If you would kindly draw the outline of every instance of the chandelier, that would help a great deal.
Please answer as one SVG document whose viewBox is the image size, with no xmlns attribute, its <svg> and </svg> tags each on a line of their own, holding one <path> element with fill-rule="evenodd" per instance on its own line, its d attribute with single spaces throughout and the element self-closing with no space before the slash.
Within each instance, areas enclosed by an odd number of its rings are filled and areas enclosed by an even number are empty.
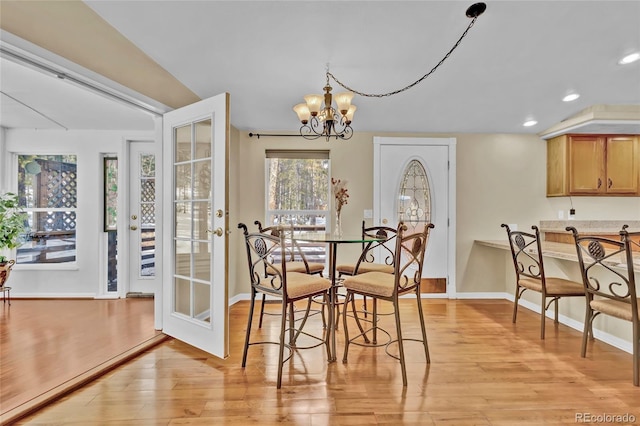
<svg viewBox="0 0 640 426">
<path fill-rule="evenodd" d="M 353 133 L 351 125 L 356 106 L 351 104 L 351 101 L 354 96 L 354 92 L 346 92 L 336 93 L 335 98 L 337 109 L 333 107 L 332 101 L 333 97 L 331 93 L 332 88 L 329 83 L 329 77 L 330 73 L 327 70 L 326 79 L 326 84 L 324 88 L 324 95 L 316 94 L 311 94 L 304 96 L 305 103 L 296 104 L 293 108 L 302 124 L 300 131 L 300 135 L 307 139 L 316 139 L 323 136 L 328 140 L 332 137 L 345 140 L 350 139 Z M 324 100 L 324 108 L 322 105 Z"/>
<path fill-rule="evenodd" d="M 466 10 L 466 16 L 472 19 L 467 28 L 451 49 L 447 53 L 432 69 L 416 81 L 400 89 L 388 93 L 372 94 L 364 93 L 353 89 L 339 81 L 329 70 L 327 65 L 326 78 L 326 84 L 324 88 L 324 94 L 311 94 L 304 96 L 305 103 L 296 104 L 293 108 L 302 124 L 299 135 L 306 139 L 313 140 L 323 137 L 328 141 L 332 138 L 346 140 L 352 138 L 353 132 L 351 125 L 356 108 L 351 102 L 355 94 L 366 97 L 385 97 L 397 94 L 409 89 L 421 82 L 434 72 L 453 52 L 458 46 L 474 24 L 476 20 L 486 9 L 486 3 L 475 3 Z M 329 82 L 330 78 L 347 91 L 338 93 L 333 96 L 331 92 L 332 88 Z M 332 106 L 335 99 L 336 107 Z"/>
</svg>

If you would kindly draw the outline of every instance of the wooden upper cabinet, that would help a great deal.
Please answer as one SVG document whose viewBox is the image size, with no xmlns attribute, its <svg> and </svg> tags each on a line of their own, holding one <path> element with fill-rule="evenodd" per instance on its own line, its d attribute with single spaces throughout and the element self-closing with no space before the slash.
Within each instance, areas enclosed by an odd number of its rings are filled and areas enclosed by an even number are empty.
<svg viewBox="0 0 640 426">
<path fill-rule="evenodd" d="M 604 192 L 605 170 L 605 138 L 597 136 L 569 136 L 569 192 L 572 194 L 595 194 Z"/>
<path fill-rule="evenodd" d="M 568 145 L 566 142 L 567 136 L 560 136 L 547 141 L 547 197 L 560 196 L 566 196 L 568 193 L 568 175 L 567 171 L 568 165 Z"/>
<path fill-rule="evenodd" d="M 547 196 L 586 195 L 622 195 L 633 196 L 640 195 L 639 188 L 639 168 L 640 159 L 639 136 L 597 135 L 562 135 L 547 141 Z"/>
<path fill-rule="evenodd" d="M 607 138 L 606 153 L 606 169 L 607 173 L 606 190 L 608 193 L 627 194 L 638 194 L 638 169 L 640 161 L 640 155 L 638 152 L 638 138 L 625 136 Z"/>
</svg>

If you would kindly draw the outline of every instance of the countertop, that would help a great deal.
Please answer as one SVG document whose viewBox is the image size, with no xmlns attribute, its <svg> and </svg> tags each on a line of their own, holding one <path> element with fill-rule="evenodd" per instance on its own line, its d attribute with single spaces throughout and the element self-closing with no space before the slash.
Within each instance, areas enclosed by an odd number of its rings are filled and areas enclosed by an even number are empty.
<svg viewBox="0 0 640 426">
<path fill-rule="evenodd" d="M 594 235 L 599 234 L 618 234 L 625 224 L 629 225 L 628 232 L 640 232 L 640 221 L 636 220 L 551 220 L 549 221 L 540 221 L 539 226 L 540 232 L 568 233 L 565 228 L 568 226 L 573 226 L 581 233 L 586 233 Z"/>
<path fill-rule="evenodd" d="M 578 262 L 578 259 L 575 246 L 571 244 L 560 243 L 547 241 L 541 241 L 543 256 L 571 261 Z M 476 240 L 475 242 L 480 245 L 501 249 L 509 251 L 510 249 L 508 241 L 506 240 Z M 605 262 L 615 268 L 622 268 L 626 269 L 625 259 L 619 258 L 611 258 L 610 262 Z M 634 259 L 634 271 L 640 273 L 640 255 L 636 255 Z M 537 252 L 537 248 L 533 247 L 528 250 L 532 253 Z"/>
</svg>

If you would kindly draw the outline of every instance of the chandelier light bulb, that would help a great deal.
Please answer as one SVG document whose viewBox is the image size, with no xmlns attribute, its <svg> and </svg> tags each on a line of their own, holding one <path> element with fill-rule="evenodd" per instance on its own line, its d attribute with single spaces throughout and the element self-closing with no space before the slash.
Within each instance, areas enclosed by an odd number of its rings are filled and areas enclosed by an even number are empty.
<svg viewBox="0 0 640 426">
<path fill-rule="evenodd" d="M 352 100 L 355 95 L 351 92 L 341 92 L 335 94 L 334 98 L 337 105 L 338 109 L 342 115 L 345 115 L 349 109 Z"/>
<path fill-rule="evenodd" d="M 313 117 L 317 116 L 321 109 L 323 100 L 323 95 L 315 94 L 310 94 L 303 97 L 306 103 L 310 113 Z"/>
<path fill-rule="evenodd" d="M 350 105 L 346 114 L 345 113 L 346 123 L 349 124 L 352 122 L 354 114 L 357 108 L 354 104 Z"/>
<path fill-rule="evenodd" d="M 307 124 L 311 115 L 308 107 L 306 103 L 301 103 L 294 106 L 293 109 L 296 113 L 297 114 L 299 119 L 303 124 Z"/>
</svg>

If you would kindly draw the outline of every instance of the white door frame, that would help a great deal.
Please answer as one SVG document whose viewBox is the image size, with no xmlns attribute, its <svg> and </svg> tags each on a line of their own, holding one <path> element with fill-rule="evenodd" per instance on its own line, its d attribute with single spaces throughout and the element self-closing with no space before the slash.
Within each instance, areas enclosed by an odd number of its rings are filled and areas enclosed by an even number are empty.
<svg viewBox="0 0 640 426">
<path fill-rule="evenodd" d="M 449 219 L 447 236 L 448 240 L 447 267 L 447 289 L 446 294 L 449 299 L 456 299 L 456 138 L 419 138 L 397 137 L 374 137 L 374 163 L 373 224 L 380 224 L 381 217 L 380 208 L 380 194 L 375 189 L 380 187 L 380 175 L 374 172 L 379 169 L 375 166 L 381 164 L 380 145 L 401 145 L 405 146 L 416 145 L 446 146 L 448 149 L 448 159 L 449 163 L 448 174 L 448 186 L 447 190 Z"/>
<path fill-rule="evenodd" d="M 127 238 L 119 238 L 118 247 L 119 255 L 117 268 L 118 280 L 118 296 L 124 298 L 130 289 L 129 281 L 130 251 L 128 234 L 129 226 L 130 193 L 129 170 L 131 160 L 129 156 L 129 146 L 131 142 L 143 141 L 154 143 L 156 159 L 156 186 L 155 190 L 156 200 L 156 246 L 155 251 L 156 261 L 163 258 L 163 227 L 158 225 L 163 224 L 163 206 L 162 202 L 163 188 L 162 145 L 162 117 L 154 117 L 154 134 L 153 138 L 124 137 L 122 141 L 122 155 L 118 156 L 118 167 L 119 171 L 118 182 L 119 188 L 126 188 L 126 191 L 119 191 L 118 198 L 118 206 L 122 206 L 120 210 L 117 221 L 118 234 Z M 154 291 L 154 329 L 162 330 L 162 288 L 163 268 L 156 266 L 156 271 Z M 126 284 L 122 283 L 126 280 Z"/>
</svg>

